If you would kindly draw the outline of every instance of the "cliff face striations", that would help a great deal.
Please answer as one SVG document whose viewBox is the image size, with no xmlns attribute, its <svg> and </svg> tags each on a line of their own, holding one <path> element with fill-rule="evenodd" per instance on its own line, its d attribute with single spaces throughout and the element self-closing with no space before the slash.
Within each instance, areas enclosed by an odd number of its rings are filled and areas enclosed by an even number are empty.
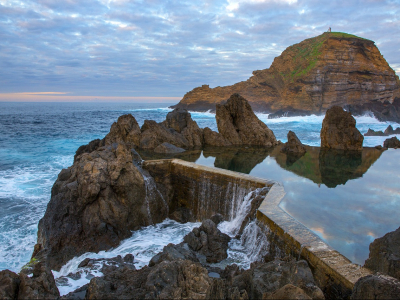
<svg viewBox="0 0 400 300">
<path fill-rule="evenodd" d="M 180 107 L 192 110 L 204 111 L 210 109 L 215 110 L 216 105 L 227 100 L 234 93 L 239 93 L 250 102 L 254 110 L 275 113 L 295 112 L 297 114 L 322 113 L 333 105 L 346 106 L 344 105 L 357 106 L 372 102 L 392 103 L 396 97 L 400 97 L 400 82 L 398 77 L 380 53 L 373 41 L 357 37 L 353 35 L 337 32 L 328 32 L 319 36 L 305 40 L 286 49 L 280 56 L 275 58 L 270 68 L 253 72 L 253 76 L 248 79 L 230 86 L 211 88 L 207 85 L 196 88 L 185 94 L 183 98 L 175 107 Z"/>
</svg>

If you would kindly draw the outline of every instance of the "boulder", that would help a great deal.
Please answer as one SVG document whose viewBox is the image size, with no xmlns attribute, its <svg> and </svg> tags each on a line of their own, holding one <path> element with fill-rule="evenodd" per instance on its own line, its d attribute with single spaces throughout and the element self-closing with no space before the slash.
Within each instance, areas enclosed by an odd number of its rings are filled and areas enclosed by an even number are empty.
<svg viewBox="0 0 400 300">
<path fill-rule="evenodd" d="M 302 289 L 291 284 L 286 284 L 286 285 L 276 291 L 267 297 L 266 299 L 275 299 L 280 300 L 289 299 L 287 300 L 294 299 L 311 299 L 309 300 L 313 299 L 307 295 Z"/>
<path fill-rule="evenodd" d="M 189 234 L 184 237 L 184 242 L 187 243 L 192 250 L 197 251 L 206 256 L 206 261 L 210 263 L 216 263 L 221 261 L 227 257 L 228 244 L 230 240 L 230 237 L 219 230 L 214 222 L 209 219 L 204 220 L 199 228 L 194 228 Z"/>
<path fill-rule="evenodd" d="M 139 146 L 141 131 L 139 126 L 135 118 L 131 114 L 127 114 L 119 117 L 117 121 L 112 124 L 110 131 L 105 137 L 104 140 L 105 145 L 110 145 L 114 143 L 124 143 L 128 145 L 133 148 L 135 148 Z"/>
<path fill-rule="evenodd" d="M 20 283 L 18 293 L 18 299 L 58 299 L 60 295 L 58 290 L 52 273 L 50 269 L 48 269 L 44 263 L 37 263 L 34 268 L 32 277 L 28 277 L 28 276 L 24 274 L 20 274 Z"/>
<path fill-rule="evenodd" d="M 400 142 L 396 136 L 393 137 L 385 140 L 384 143 L 383 147 L 386 148 L 396 148 L 394 149 L 400 148 Z"/>
<path fill-rule="evenodd" d="M 171 243 L 169 244 L 163 248 L 163 251 L 154 256 L 150 261 L 149 264 L 150 267 L 160 263 L 164 261 L 172 261 L 180 259 L 183 260 L 189 260 L 195 262 L 199 262 L 195 254 L 192 250 L 190 250 L 188 246 L 183 244 L 175 245 Z"/>
<path fill-rule="evenodd" d="M 188 142 L 188 148 L 198 147 L 202 147 L 203 143 L 203 131 L 191 117 L 191 114 L 185 109 L 177 108 L 167 114 L 166 119 L 162 124 L 167 128 L 173 129 L 177 132 L 183 135 L 183 136 Z"/>
<path fill-rule="evenodd" d="M 254 264 L 250 269 L 245 271 L 232 279 L 232 286 L 236 286 L 239 290 L 246 289 L 250 299 L 268 299 L 268 297 L 272 297 L 278 290 L 289 284 L 302 289 L 309 298 L 316 299 L 325 299 L 324 294 L 316 284 L 311 271 L 305 260 L 295 261 L 294 260 L 288 261 L 275 260 L 270 262 Z M 279 292 L 281 294 L 283 291 L 289 289 L 287 287 Z M 298 289 L 297 291 L 302 294 Z"/>
<path fill-rule="evenodd" d="M 158 123 L 152 120 L 145 120 L 141 130 L 140 148 L 145 149 L 153 150 L 159 145 L 165 142 L 176 146 L 185 149 L 189 148 L 189 142 L 184 136 L 173 129 L 166 128 L 162 123 Z"/>
<path fill-rule="evenodd" d="M 146 299 L 206 299 L 207 292 L 211 285 L 211 280 L 208 275 L 208 271 L 198 263 L 188 260 L 177 260 L 173 261 L 164 261 L 152 267 L 145 267 L 137 271 L 126 268 L 120 268 L 114 272 L 103 277 L 96 277 L 91 280 L 86 293 L 86 299 L 121 299 L 125 298 Z"/>
<path fill-rule="evenodd" d="M 325 117 L 323 121 L 320 135 L 321 137 L 321 148 L 327 148 L 341 150 L 348 150 L 361 151 L 364 137 L 361 134 L 356 127 L 356 120 L 352 116 L 350 112 L 346 112 L 339 106 L 334 106 L 327 110 Z"/>
<path fill-rule="evenodd" d="M 219 133 L 211 130 L 210 128 L 206 127 L 203 131 L 204 142 L 204 146 L 211 146 L 218 147 L 227 146 L 231 146 L 232 144 L 228 141 Z"/>
<path fill-rule="evenodd" d="M 181 153 L 186 151 L 185 149 L 178 147 L 175 146 L 171 144 L 165 142 L 161 144 L 154 149 L 154 152 L 159 153 L 166 153 L 164 154 L 173 153 Z"/>
<path fill-rule="evenodd" d="M 305 147 L 300 141 L 294 132 L 290 131 L 287 133 L 288 142 L 285 143 L 281 149 L 281 153 L 282 152 L 288 155 L 295 156 L 301 156 L 305 154 L 306 153 L 306 149 Z"/>
<path fill-rule="evenodd" d="M 9 270 L 3 270 L 1 271 L 0 272 L 0 299 L 8 299 L 12 300 L 17 298 L 19 286 L 21 281 L 18 275 L 15 273 Z"/>
<path fill-rule="evenodd" d="M 400 280 L 400 226 L 397 230 L 388 233 L 382 237 L 376 239 L 370 244 L 369 249 L 370 250 L 369 257 L 365 262 L 364 266 L 376 272 L 380 272 L 391 276 Z"/>
<path fill-rule="evenodd" d="M 84 153 L 78 157 L 72 166 L 61 171 L 52 189 L 51 198 L 43 218 L 39 221 L 38 232 L 38 238 L 33 257 L 45 257 L 48 266 L 53 270 L 57 270 L 70 259 L 86 252 L 96 252 L 109 249 L 118 245 L 121 240 L 131 236 L 131 231 L 147 225 L 162 221 L 169 214 L 167 205 L 158 193 L 150 193 L 150 175 L 141 169 L 138 162 L 135 163 L 134 154 L 126 144 L 114 144 L 102 147 L 90 153 Z"/>
<path fill-rule="evenodd" d="M 249 145 L 269 147 L 277 145 L 277 141 L 274 134 L 267 126 L 267 125 L 257 118 L 247 100 L 238 94 L 233 94 L 227 101 L 225 104 L 218 104 L 216 107 L 216 119 L 219 133 L 233 145 Z"/>
<path fill-rule="evenodd" d="M 351 299 L 358 299 L 362 300 L 367 299 L 399 299 L 400 293 L 400 281 L 392 277 L 381 274 L 377 275 L 370 275 L 360 278 L 355 284 L 352 292 Z"/>
</svg>

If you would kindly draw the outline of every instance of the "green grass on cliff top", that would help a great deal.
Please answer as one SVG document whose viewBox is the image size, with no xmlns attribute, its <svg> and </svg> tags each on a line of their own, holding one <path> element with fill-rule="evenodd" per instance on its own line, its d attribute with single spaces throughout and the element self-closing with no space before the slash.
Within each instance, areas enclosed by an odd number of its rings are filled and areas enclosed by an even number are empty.
<svg viewBox="0 0 400 300">
<path fill-rule="evenodd" d="M 368 40 L 351 34 L 340 32 L 326 32 L 318 36 L 305 40 L 286 49 L 293 52 L 293 62 L 294 68 L 289 72 L 280 74 L 287 81 L 293 82 L 295 79 L 300 78 L 309 74 L 309 73 L 315 66 L 318 61 L 319 56 L 323 53 L 321 51 L 323 43 L 329 38 L 355 39 Z"/>
</svg>

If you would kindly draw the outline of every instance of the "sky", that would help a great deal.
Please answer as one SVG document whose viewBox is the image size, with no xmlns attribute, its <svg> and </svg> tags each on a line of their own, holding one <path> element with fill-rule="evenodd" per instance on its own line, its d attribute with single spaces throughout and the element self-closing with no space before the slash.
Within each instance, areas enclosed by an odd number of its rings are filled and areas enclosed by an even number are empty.
<svg viewBox="0 0 400 300">
<path fill-rule="evenodd" d="M 212 87 L 230 85 L 247 79 L 252 75 L 252 71 L 269 68 L 274 58 L 289 46 L 320 34 L 329 29 L 354 34 L 374 41 L 391 67 L 400 75 L 400 0 L 350 0 L 346 1 L 296 0 L 194 0 L 175 1 L 161 0 L 40 0 L 32 1 L 0 0 L 0 101 L 121 101 L 178 102 L 189 90 L 207 83 Z"/>
</svg>

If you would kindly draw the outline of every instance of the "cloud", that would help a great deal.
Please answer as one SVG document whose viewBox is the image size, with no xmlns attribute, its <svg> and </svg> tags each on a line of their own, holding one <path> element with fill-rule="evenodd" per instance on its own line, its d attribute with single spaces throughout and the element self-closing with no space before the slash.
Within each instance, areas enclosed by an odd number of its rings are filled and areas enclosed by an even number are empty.
<svg viewBox="0 0 400 300">
<path fill-rule="evenodd" d="M 0 93 L 28 92 L 34 90 L 67 90 L 83 96 L 173 96 L 180 97 L 193 88 L 202 84 L 213 86 L 229 85 L 250 77 L 253 70 L 268 68 L 274 59 L 287 47 L 304 39 L 319 35 L 330 27 L 334 30 L 352 33 L 375 41 L 381 52 L 393 68 L 398 72 L 400 63 L 400 41 L 393 38 L 397 33 L 400 20 L 399 4 L 392 1 L 337 1 L 323 2 L 315 0 L 259 1 L 254 0 L 162 1 L 97 0 L 79 1 L 34 0 L 18 1 L 0 1 Z"/>
</svg>

